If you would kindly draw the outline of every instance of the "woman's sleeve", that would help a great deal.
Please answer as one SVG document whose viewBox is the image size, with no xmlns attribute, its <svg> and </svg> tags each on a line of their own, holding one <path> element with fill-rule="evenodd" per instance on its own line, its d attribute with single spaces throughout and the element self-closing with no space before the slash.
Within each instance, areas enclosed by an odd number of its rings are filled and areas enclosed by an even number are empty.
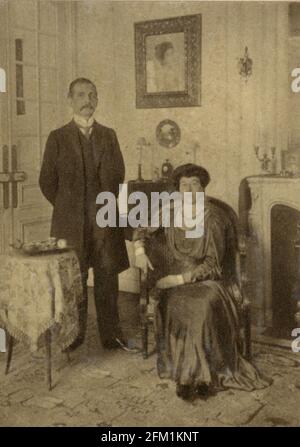
<svg viewBox="0 0 300 447">
<path fill-rule="evenodd" d="M 222 278 L 222 264 L 225 251 L 225 228 L 224 223 L 219 220 L 214 220 L 213 222 L 209 223 L 207 228 L 207 232 L 205 236 L 205 246 L 204 250 L 205 254 L 203 259 L 199 265 L 192 270 L 192 281 L 202 280 L 209 279 L 216 280 Z"/>
</svg>

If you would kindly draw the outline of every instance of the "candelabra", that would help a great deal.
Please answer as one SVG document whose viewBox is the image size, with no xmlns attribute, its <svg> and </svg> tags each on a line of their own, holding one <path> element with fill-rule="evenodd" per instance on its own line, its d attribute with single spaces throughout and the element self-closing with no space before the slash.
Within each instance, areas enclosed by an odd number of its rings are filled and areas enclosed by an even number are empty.
<svg viewBox="0 0 300 447">
<path fill-rule="evenodd" d="M 149 144 L 144 137 L 142 137 L 137 140 L 137 149 L 139 152 L 138 172 L 138 179 L 139 181 L 143 181 L 142 174 L 142 160 L 143 150 L 146 146 L 150 146 L 150 142 Z"/>
<path fill-rule="evenodd" d="M 271 158 L 265 150 L 262 156 L 260 156 L 260 147 L 258 146 L 254 146 L 254 150 L 256 155 L 256 157 L 261 163 L 261 168 L 264 173 L 268 173 L 269 171 L 269 166 L 270 162 L 274 161 L 275 158 L 276 148 L 277 147 L 273 146 L 270 148 L 271 154 Z"/>
</svg>

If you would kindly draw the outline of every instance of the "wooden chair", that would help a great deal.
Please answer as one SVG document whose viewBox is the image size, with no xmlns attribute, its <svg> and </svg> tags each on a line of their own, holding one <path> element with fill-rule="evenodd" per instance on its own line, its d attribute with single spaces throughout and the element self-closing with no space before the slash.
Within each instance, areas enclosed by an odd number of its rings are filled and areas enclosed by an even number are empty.
<svg viewBox="0 0 300 447">
<path fill-rule="evenodd" d="M 228 227 L 226 231 L 226 251 L 225 255 L 226 263 L 226 267 L 225 276 L 230 275 L 238 285 L 242 295 L 242 302 L 238 304 L 241 332 L 241 339 L 243 346 L 241 347 L 243 354 L 247 359 L 251 359 L 251 312 L 250 303 L 247 298 L 247 279 L 245 271 L 246 263 L 246 247 L 243 240 L 239 240 L 238 222 L 238 218 L 236 213 L 229 205 L 222 201 L 209 196 L 210 202 L 224 211 L 232 228 Z M 141 272 L 140 277 L 140 312 L 142 336 L 142 353 L 144 359 L 148 358 L 148 345 L 149 325 L 153 324 L 154 314 L 148 311 L 149 305 L 150 292 L 153 285 L 153 281 Z M 162 238 L 163 230 L 159 236 L 159 231 L 151 235 L 151 248 L 159 241 L 157 240 L 152 240 L 152 238 Z"/>
</svg>

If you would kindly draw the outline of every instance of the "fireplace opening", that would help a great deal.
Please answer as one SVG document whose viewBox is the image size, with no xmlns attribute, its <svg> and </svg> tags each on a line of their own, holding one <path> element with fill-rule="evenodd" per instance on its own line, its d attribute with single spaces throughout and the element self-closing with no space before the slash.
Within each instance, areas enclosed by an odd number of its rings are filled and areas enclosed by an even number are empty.
<svg viewBox="0 0 300 447">
<path fill-rule="evenodd" d="M 292 329 L 296 327 L 295 316 L 297 305 L 295 293 L 296 284 L 299 283 L 298 273 L 299 269 L 297 255 L 297 251 L 295 248 L 295 241 L 297 238 L 297 226 L 300 222 L 300 211 L 285 205 L 274 205 L 271 211 L 271 259 L 272 279 L 272 305 L 273 315 L 272 336 L 280 338 L 286 338 L 290 339 Z"/>
</svg>

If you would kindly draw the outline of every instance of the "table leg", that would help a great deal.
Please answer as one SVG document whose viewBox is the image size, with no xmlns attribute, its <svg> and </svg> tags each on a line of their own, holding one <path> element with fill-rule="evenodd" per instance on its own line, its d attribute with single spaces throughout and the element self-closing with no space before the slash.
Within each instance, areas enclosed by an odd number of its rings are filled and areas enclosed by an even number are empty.
<svg viewBox="0 0 300 447">
<path fill-rule="evenodd" d="M 6 331 L 7 343 L 7 348 L 6 363 L 5 374 L 7 375 L 9 371 L 12 357 L 14 341 L 14 338 L 7 332 Z"/>
<path fill-rule="evenodd" d="M 51 361 L 51 333 L 50 329 L 48 329 L 45 334 L 45 340 L 46 360 L 46 378 L 49 392 L 52 388 L 52 380 Z"/>
</svg>

